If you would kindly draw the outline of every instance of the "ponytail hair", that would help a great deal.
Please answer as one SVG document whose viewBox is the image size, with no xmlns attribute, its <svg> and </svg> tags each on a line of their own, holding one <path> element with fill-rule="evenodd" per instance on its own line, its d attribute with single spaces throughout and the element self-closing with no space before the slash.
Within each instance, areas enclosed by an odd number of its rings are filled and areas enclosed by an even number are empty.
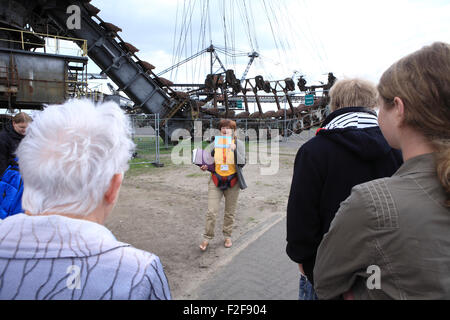
<svg viewBox="0 0 450 320">
<path fill-rule="evenodd" d="M 446 206 L 450 208 L 450 139 L 446 140 L 438 140 L 433 143 L 437 150 L 436 162 L 437 164 L 437 174 L 445 191 L 447 195 Z"/>
</svg>

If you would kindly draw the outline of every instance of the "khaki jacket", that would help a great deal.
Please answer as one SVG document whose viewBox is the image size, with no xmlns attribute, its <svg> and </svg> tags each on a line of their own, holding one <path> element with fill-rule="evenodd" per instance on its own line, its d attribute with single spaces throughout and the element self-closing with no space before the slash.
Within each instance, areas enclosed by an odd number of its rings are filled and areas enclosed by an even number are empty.
<svg viewBox="0 0 450 320">
<path fill-rule="evenodd" d="M 372 181 L 354 187 L 350 196 L 342 203 L 329 231 L 324 237 L 320 245 L 314 270 L 315 288 L 318 297 L 322 299 L 334 299 L 349 291 L 355 299 L 450 299 L 450 208 L 444 206 L 446 195 L 437 177 L 434 154 L 426 154 L 407 160 L 392 177 Z"/>
</svg>

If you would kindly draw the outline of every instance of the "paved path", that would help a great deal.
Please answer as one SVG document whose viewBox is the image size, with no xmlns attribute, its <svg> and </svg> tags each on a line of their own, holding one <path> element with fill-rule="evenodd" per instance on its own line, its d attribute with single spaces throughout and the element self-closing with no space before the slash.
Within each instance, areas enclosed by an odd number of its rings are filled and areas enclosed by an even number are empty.
<svg viewBox="0 0 450 320">
<path fill-rule="evenodd" d="M 227 264 L 216 271 L 207 281 L 200 285 L 196 291 L 196 299 L 213 300 L 294 300 L 298 299 L 298 286 L 299 278 L 297 265 L 290 260 L 285 252 L 286 240 L 286 219 L 285 217 L 271 227 L 258 238 L 240 252 Z"/>
</svg>

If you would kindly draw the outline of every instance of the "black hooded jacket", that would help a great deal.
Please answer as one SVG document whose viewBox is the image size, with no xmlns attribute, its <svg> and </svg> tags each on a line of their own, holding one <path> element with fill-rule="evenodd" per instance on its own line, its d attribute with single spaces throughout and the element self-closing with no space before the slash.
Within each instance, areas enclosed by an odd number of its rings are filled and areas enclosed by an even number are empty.
<svg viewBox="0 0 450 320">
<path fill-rule="evenodd" d="M 386 141 L 378 126 L 359 128 L 354 126 L 342 128 L 319 130 L 316 136 L 302 146 L 297 153 L 294 166 L 294 170 L 287 210 L 287 244 L 286 251 L 291 260 L 302 264 L 307 277 L 313 284 L 313 270 L 318 247 L 324 235 L 329 229 L 330 225 L 342 202 L 350 195 L 353 186 L 376 179 L 393 175 L 403 162 L 400 152 L 391 148 Z M 337 109 L 327 117 L 322 128 L 338 117 L 348 113 L 357 112 L 367 114 L 376 123 L 376 113 L 365 108 L 355 107 Z"/>
<path fill-rule="evenodd" d="M 16 132 L 13 127 L 12 123 L 8 123 L 5 127 L 0 133 L 0 177 L 2 176 L 4 171 L 6 170 L 9 165 L 14 163 L 15 154 L 14 154 L 19 144 L 24 137 L 24 136 Z"/>
</svg>

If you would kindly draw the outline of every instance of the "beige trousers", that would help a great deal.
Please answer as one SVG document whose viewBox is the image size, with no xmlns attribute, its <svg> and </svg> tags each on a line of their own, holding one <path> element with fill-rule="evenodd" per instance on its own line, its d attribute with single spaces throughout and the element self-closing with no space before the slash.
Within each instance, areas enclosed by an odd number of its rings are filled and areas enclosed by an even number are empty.
<svg viewBox="0 0 450 320">
<path fill-rule="evenodd" d="M 216 219 L 217 217 L 221 200 L 224 195 L 225 199 L 225 207 L 223 229 L 223 234 L 225 238 L 231 238 L 233 226 L 235 219 L 235 215 L 239 193 L 239 183 L 236 183 L 235 186 L 224 191 L 220 190 L 220 188 L 216 187 L 211 177 L 208 184 L 208 210 L 206 216 L 206 224 L 205 229 L 204 238 L 211 241 L 214 237 Z"/>
</svg>

